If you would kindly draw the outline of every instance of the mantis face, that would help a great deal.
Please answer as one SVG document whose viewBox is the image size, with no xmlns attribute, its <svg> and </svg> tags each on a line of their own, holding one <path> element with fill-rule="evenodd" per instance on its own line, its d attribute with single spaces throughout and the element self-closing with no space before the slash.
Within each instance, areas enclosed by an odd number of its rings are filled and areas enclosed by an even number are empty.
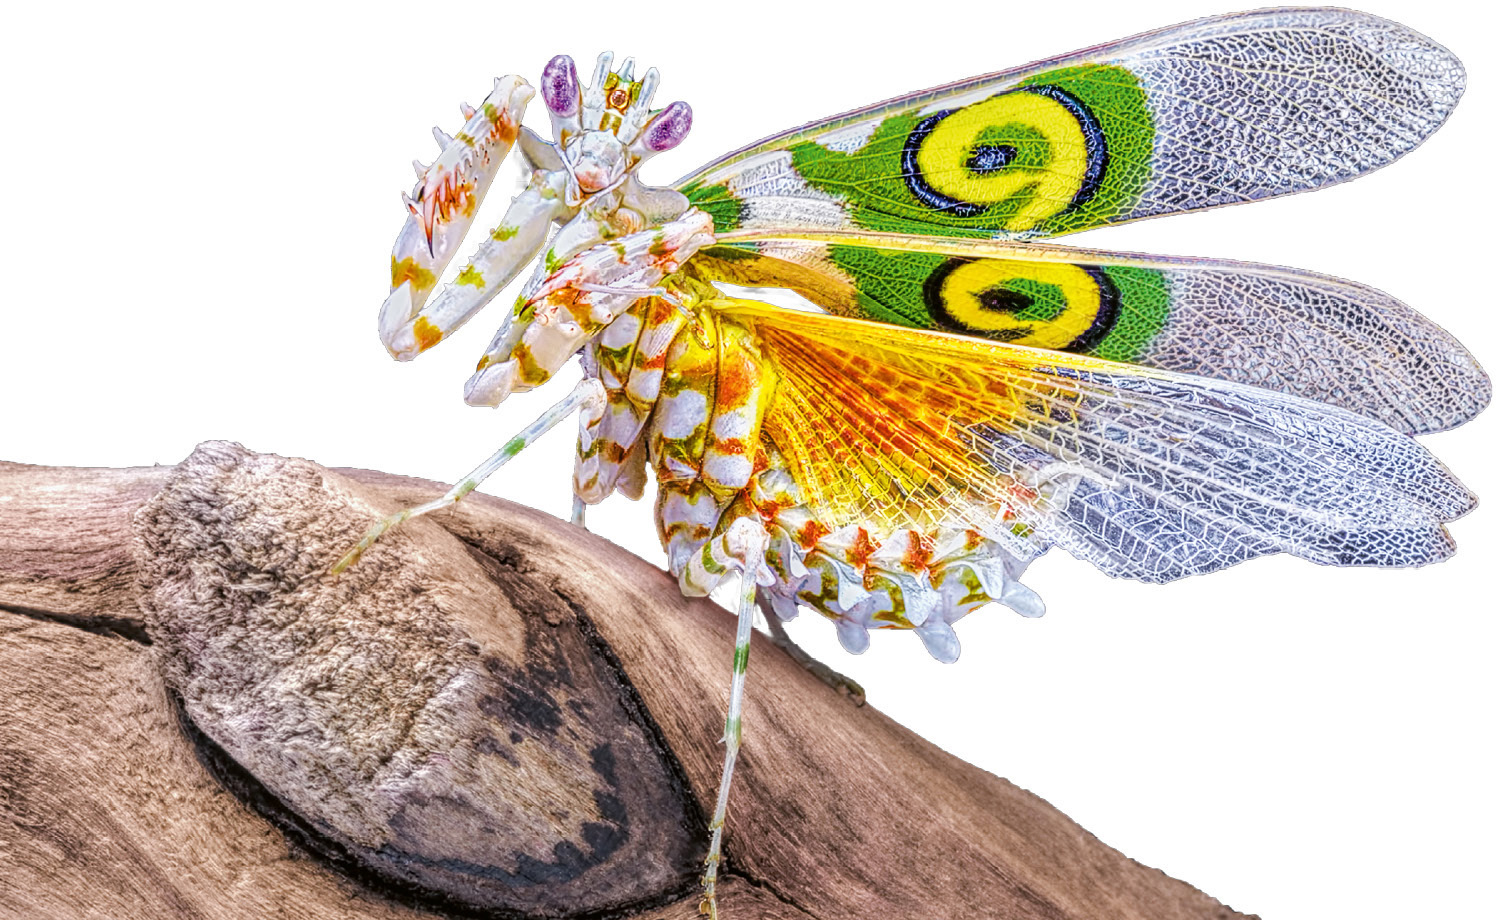
<svg viewBox="0 0 1496 920">
<path fill-rule="evenodd" d="M 644 187 L 633 175 L 644 159 L 677 145 L 690 129 L 691 107 L 680 101 L 658 111 L 648 108 L 660 76 L 652 68 L 635 81 L 632 58 L 613 72 L 611 53 L 601 54 L 591 87 L 582 87 L 572 58 L 561 54 L 550 61 L 540 79 L 540 92 L 551 120 L 553 142 L 518 126 L 525 104 L 536 92 L 519 77 L 504 77 L 480 109 L 463 108 L 470 121 L 454 139 L 437 130 L 443 157 L 430 167 L 417 167 L 421 178 L 406 202 L 411 215 L 395 246 L 391 292 L 380 311 L 380 336 L 397 360 L 409 360 L 448 336 L 480 310 L 530 262 L 546 250 L 521 297 L 530 298 L 561 263 L 594 244 L 670 221 L 686 210 L 685 198 L 674 191 Z M 453 281 L 425 303 L 458 243 L 466 232 L 499 163 L 515 139 L 531 174 L 527 185 Z M 495 340 L 517 341 L 505 326 Z M 552 236 L 552 223 L 563 226 Z"/>
</svg>

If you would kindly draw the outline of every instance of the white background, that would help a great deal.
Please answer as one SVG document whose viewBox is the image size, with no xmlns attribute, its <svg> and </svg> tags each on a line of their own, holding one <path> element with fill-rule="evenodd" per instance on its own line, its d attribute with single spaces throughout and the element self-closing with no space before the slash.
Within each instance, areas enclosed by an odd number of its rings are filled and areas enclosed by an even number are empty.
<svg viewBox="0 0 1496 920">
<path fill-rule="evenodd" d="M 514 71 L 534 80 L 551 54 L 571 53 L 586 77 L 604 47 L 663 70 L 659 105 L 680 97 L 694 105 L 697 124 L 684 146 L 646 165 L 645 178 L 663 184 L 725 151 L 781 128 L 891 96 L 1229 8 L 1216 4 L 866 2 L 850 17 L 806 3 L 632 4 L 454 4 L 16 5 L 7 12 L 0 68 L 6 298 L 0 304 L 0 458 L 41 464 L 119 466 L 177 462 L 204 438 L 234 438 L 255 449 L 451 481 L 540 411 L 550 395 L 516 399 L 495 413 L 465 407 L 460 388 L 498 319 L 486 315 L 413 365 L 390 362 L 374 332 L 412 157 L 433 158 L 432 123 L 456 130 L 459 101 L 479 102 L 497 75 Z M 808 648 L 865 683 L 872 703 L 946 748 L 1041 795 L 1120 851 L 1269 920 L 1496 916 L 1488 896 L 1493 863 L 1492 602 L 1496 509 L 1485 508 L 1452 526 L 1463 547 L 1452 561 L 1418 571 L 1331 570 L 1290 558 L 1269 558 L 1165 587 L 1116 582 L 1058 552 L 1035 563 L 1028 579 L 1052 612 L 1034 622 L 995 609 L 961 622 L 962 661 L 941 667 L 908 635 L 880 633 L 861 659 L 841 654 L 829 625 L 807 615 L 791 627 Z M 1282 263 L 1360 280 L 1409 301 L 1496 363 L 1490 221 L 1496 65 L 1489 22 L 1452 4 L 1389 1 L 1366 4 L 1451 46 L 1471 70 L 1471 87 L 1449 124 L 1423 148 L 1385 171 L 1321 193 L 1104 230 L 1072 239 L 1080 245 Z M 569 509 L 570 435 L 561 433 L 523 455 L 488 488 L 560 515 Z M 1424 441 L 1478 493 L 1496 497 L 1491 415 Z M 650 559 L 660 560 L 647 505 L 617 500 L 592 512 L 593 528 Z M 479 224 L 491 226 L 518 176 L 510 164 Z M 546 128 L 538 101 L 527 121 Z"/>
</svg>

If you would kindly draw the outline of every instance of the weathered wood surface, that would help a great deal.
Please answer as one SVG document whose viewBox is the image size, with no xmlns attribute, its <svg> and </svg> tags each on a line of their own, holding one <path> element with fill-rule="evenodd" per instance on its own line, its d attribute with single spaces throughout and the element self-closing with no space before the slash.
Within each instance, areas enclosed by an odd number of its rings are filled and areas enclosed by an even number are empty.
<svg viewBox="0 0 1496 920">
<path fill-rule="evenodd" d="M 608 542 L 530 509 L 482 496 L 395 532 L 343 578 L 328 578 L 325 568 L 379 514 L 432 498 L 437 485 L 378 473 L 330 469 L 208 444 L 176 469 L 60 470 L 0 463 L 0 918 L 402 918 L 462 916 L 687 918 L 696 915 L 696 863 L 704 850 L 703 807 L 714 795 L 733 623 L 713 604 L 681 598 L 669 577 Z M 764 641 L 753 651 L 744 750 L 728 822 L 726 918 L 1241 918 L 1201 892 L 1113 851 L 1037 797 L 939 751 L 869 707 L 855 708 Z"/>
</svg>

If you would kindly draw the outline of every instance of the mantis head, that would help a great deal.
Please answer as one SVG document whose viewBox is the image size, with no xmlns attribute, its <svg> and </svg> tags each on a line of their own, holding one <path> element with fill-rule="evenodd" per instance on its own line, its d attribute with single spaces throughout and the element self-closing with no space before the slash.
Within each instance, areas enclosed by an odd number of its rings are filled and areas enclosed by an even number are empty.
<svg viewBox="0 0 1496 920">
<path fill-rule="evenodd" d="M 574 61 L 564 54 L 551 59 L 541 77 L 541 93 L 551 118 L 555 148 L 568 175 L 566 203 L 576 207 L 586 198 L 616 187 L 648 157 L 678 145 L 690 129 L 692 114 L 689 104 L 677 101 L 662 110 L 651 111 L 649 106 L 659 81 L 659 72 L 651 67 L 640 80 L 634 80 L 632 57 L 616 71 L 611 69 L 612 53 L 600 54 L 591 86 L 581 87 Z"/>
<path fill-rule="evenodd" d="M 518 77 L 503 77 L 480 109 L 463 108 L 468 121 L 455 138 L 436 132 L 443 149 L 440 158 L 428 168 L 417 164 L 418 183 L 405 202 L 410 214 L 394 249 L 391 291 L 380 311 L 380 337 L 397 360 L 410 360 L 442 340 L 471 318 L 546 247 L 548 255 L 526 288 L 531 295 L 555 266 L 591 245 L 660 224 L 682 213 L 688 202 L 673 190 L 645 188 L 633 175 L 643 161 L 680 143 L 691 127 L 691 108 L 678 101 L 661 110 L 649 109 L 660 75 L 652 68 L 636 81 L 631 58 L 614 72 L 611 53 L 600 54 L 591 86 L 582 86 L 573 59 L 559 54 L 545 66 L 539 89 L 552 124 L 554 140 L 548 142 L 518 123 L 535 90 Z M 464 234 L 504 155 L 516 139 L 530 174 L 528 183 L 452 283 L 426 302 Z M 563 228 L 551 237 L 552 224 Z"/>
</svg>

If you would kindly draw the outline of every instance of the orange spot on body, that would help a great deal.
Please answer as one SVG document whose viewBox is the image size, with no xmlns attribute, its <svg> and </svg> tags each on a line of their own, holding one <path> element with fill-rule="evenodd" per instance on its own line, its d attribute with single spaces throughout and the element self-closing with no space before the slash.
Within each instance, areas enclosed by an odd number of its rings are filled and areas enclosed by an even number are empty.
<svg viewBox="0 0 1496 920">
<path fill-rule="evenodd" d="M 861 569 L 866 567 L 872 554 L 876 551 L 880 544 L 872 539 L 865 528 L 858 528 L 857 535 L 848 553 L 848 562 L 855 567 Z"/>
<path fill-rule="evenodd" d="M 976 530 L 966 530 L 965 550 L 969 551 L 973 551 L 981 545 L 982 539 L 981 535 Z"/>
<path fill-rule="evenodd" d="M 777 519 L 779 514 L 782 509 L 782 505 L 777 501 L 773 500 L 768 500 L 757 504 L 757 509 L 761 518 L 766 525 L 772 525 Z"/>
<path fill-rule="evenodd" d="M 916 572 L 928 569 L 933 557 L 935 546 L 933 538 L 913 530 L 909 530 L 909 546 L 900 562 L 907 571 Z"/>
<path fill-rule="evenodd" d="M 441 341 L 444 334 L 441 329 L 431 322 L 426 317 L 422 316 L 417 318 L 413 326 L 412 331 L 419 350 L 424 351 L 432 347 Z"/>
<path fill-rule="evenodd" d="M 735 408 L 746 404 L 760 385 L 760 377 L 755 366 L 748 360 L 731 360 L 731 358 L 742 358 L 741 353 L 725 357 L 719 371 L 717 383 L 717 401 L 719 406 L 727 408 Z"/>
<path fill-rule="evenodd" d="M 648 325 L 661 325 L 673 315 L 678 308 L 661 298 L 651 297 L 647 302 L 645 321 Z M 619 262 L 626 261 L 622 255 Z"/>
<path fill-rule="evenodd" d="M 718 453 L 733 455 L 742 455 L 746 454 L 748 448 L 747 444 L 743 439 L 735 438 L 715 440 L 713 447 Z"/>
<path fill-rule="evenodd" d="M 795 533 L 795 540 L 804 548 L 808 550 L 814 547 L 820 539 L 830 533 L 830 529 L 812 518 Z"/>
</svg>

